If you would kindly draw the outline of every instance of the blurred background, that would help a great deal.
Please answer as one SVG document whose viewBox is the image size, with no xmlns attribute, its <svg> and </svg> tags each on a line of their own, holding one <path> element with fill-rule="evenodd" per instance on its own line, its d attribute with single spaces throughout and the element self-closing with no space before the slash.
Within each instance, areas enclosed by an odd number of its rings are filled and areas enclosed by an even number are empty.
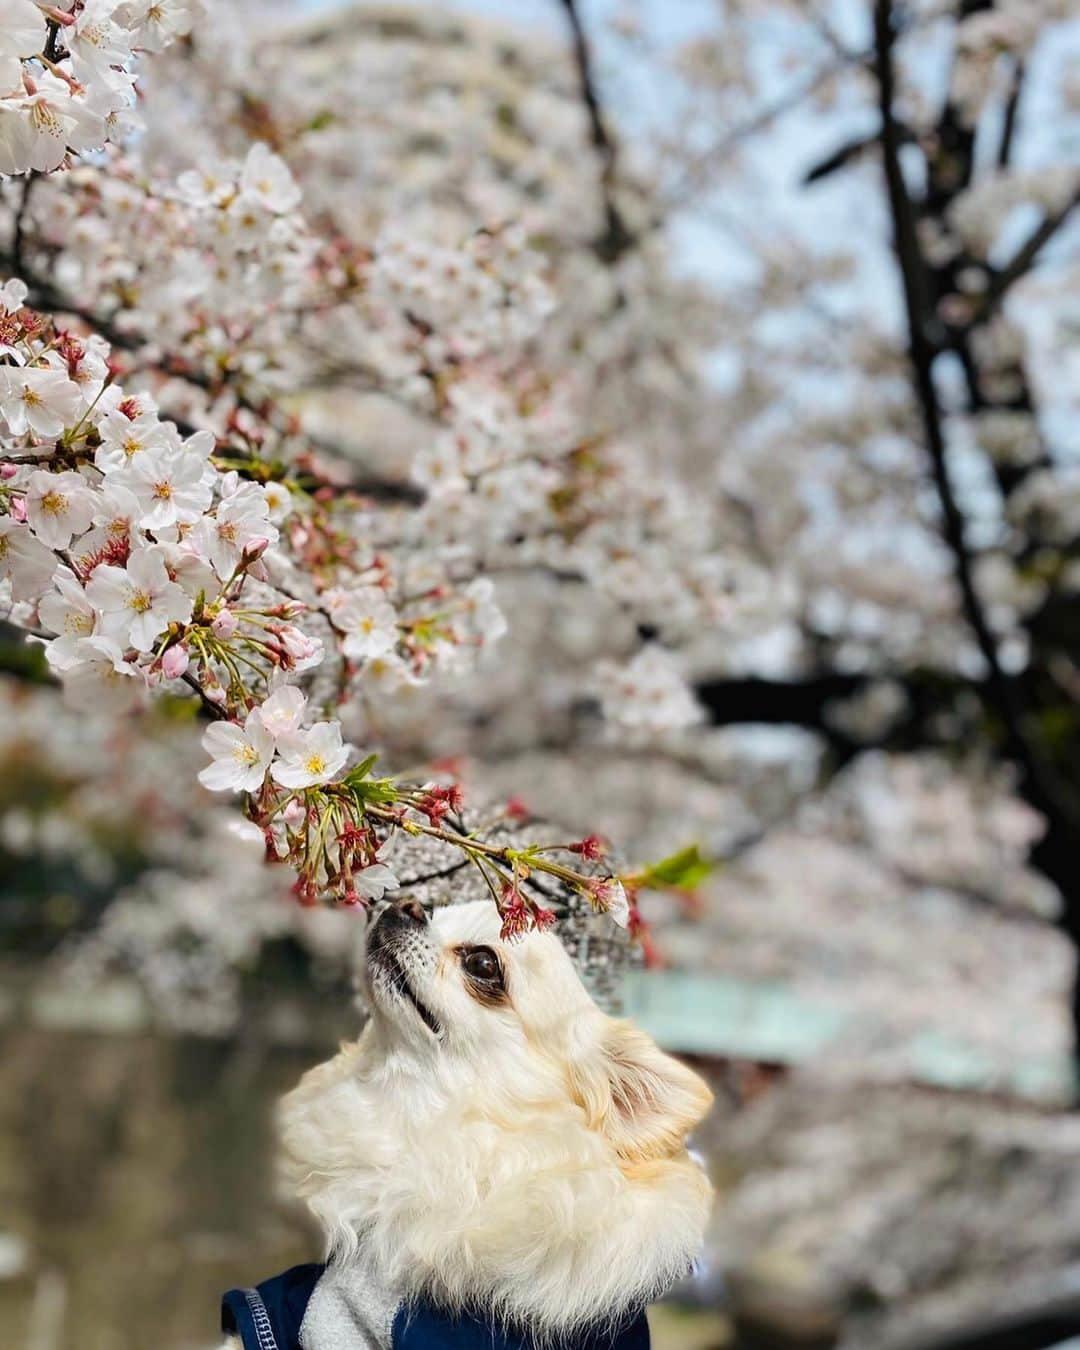
<svg viewBox="0 0 1080 1350">
<path fill-rule="evenodd" d="M 700 1139 L 719 1197 L 703 1269 L 651 1315 L 656 1348 L 1054 1345 L 1080 1333 L 1080 1118 L 1075 1113 L 1076 943 L 1080 938 L 1080 233 L 1080 20 L 1056 0 L 494 0 L 456 4 L 238 4 L 148 66 L 138 162 L 173 174 L 261 138 L 286 158 L 304 192 L 304 211 L 345 256 L 389 228 L 408 237 L 514 220 L 546 257 L 556 304 L 541 340 L 550 368 L 585 371 L 590 422 L 639 477 L 641 499 L 601 577 L 579 538 L 490 568 L 511 628 L 482 677 L 419 688 L 364 714 L 364 739 L 391 768 L 442 759 L 482 801 L 520 797 L 537 816 L 606 835 L 634 862 L 697 843 L 715 868 L 691 894 L 642 899 L 653 933 L 647 962 L 620 950 L 600 992 L 710 1076 L 718 1104 Z M 19 1350 L 192 1350 L 213 1345 L 220 1291 L 318 1256 L 315 1234 L 274 1189 L 271 1108 L 278 1095 L 361 1024 L 351 991 L 358 916 L 298 909 L 195 782 L 203 760 L 193 715 L 168 706 L 132 722 L 69 711 L 28 651 L 0 633 L 0 1323 Z M 421 413 L 365 378 L 360 324 L 328 330 L 317 370 L 282 396 L 307 433 L 362 468 L 376 496 L 423 496 L 412 458 L 427 433 Z M 173 284 L 131 236 L 132 286 Z"/>
</svg>

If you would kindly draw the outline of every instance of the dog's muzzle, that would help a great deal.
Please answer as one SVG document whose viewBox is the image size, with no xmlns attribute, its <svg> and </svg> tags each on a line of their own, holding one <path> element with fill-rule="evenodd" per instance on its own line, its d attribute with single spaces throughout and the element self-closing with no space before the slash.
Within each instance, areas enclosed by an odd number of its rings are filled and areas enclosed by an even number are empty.
<svg viewBox="0 0 1080 1350">
<path fill-rule="evenodd" d="M 403 899 L 389 903 L 372 926 L 368 939 L 368 953 L 373 953 L 406 933 L 426 927 L 428 920 L 426 913 L 418 901 L 411 899 Z"/>
<path fill-rule="evenodd" d="M 403 899 L 390 903 L 377 918 L 368 935 L 367 960 L 371 977 L 382 976 L 381 983 L 389 990 L 398 994 L 417 1014 L 432 1033 L 439 1037 L 442 1029 L 438 1020 L 419 998 L 410 983 L 402 955 L 407 949 L 410 939 L 418 937 L 428 927 L 428 916 L 417 900 Z"/>
</svg>

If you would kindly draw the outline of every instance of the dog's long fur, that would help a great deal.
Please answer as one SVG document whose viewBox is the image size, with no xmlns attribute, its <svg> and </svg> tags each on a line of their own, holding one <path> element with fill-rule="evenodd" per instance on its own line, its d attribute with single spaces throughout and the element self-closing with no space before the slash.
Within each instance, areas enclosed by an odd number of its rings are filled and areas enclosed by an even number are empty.
<svg viewBox="0 0 1080 1350">
<path fill-rule="evenodd" d="M 687 1271 L 700 1245 L 711 1199 L 708 1181 L 686 1152 L 683 1137 L 706 1113 L 711 1099 L 703 1082 L 631 1025 L 606 1017 L 589 998 L 559 940 L 540 932 L 503 944 L 494 905 L 481 902 L 438 910 L 430 923 L 395 922 L 389 939 L 368 954 L 368 985 L 374 1015 L 358 1041 L 309 1073 L 282 1104 L 281 1125 L 289 1178 L 325 1229 L 329 1253 L 346 1262 L 362 1243 L 366 1258 L 404 1298 L 426 1296 L 449 1308 L 475 1307 L 530 1327 L 542 1337 L 613 1319 L 655 1296 Z M 462 962 L 477 945 L 497 952 L 505 982 L 494 994 L 469 978 Z M 423 1021 L 417 1002 L 439 1023 L 437 1032 Z"/>
</svg>

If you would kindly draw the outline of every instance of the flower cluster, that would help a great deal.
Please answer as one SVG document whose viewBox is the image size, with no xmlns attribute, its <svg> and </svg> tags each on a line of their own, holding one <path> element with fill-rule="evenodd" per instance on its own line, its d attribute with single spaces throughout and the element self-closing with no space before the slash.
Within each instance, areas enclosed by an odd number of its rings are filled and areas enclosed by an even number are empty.
<svg viewBox="0 0 1080 1350">
<path fill-rule="evenodd" d="M 0 188 L 14 272 L 0 325 L 0 565 L 16 621 L 37 632 L 71 702 L 124 709 L 153 691 L 200 700 L 211 726 L 204 786 L 242 792 L 271 854 L 296 868 L 301 899 L 365 900 L 394 884 L 383 850 L 390 837 L 422 833 L 461 842 L 453 793 L 439 783 L 372 780 L 349 741 L 406 757 L 404 727 L 424 722 L 423 684 L 476 700 L 512 666 L 490 655 L 507 631 L 502 574 L 562 570 L 594 584 L 625 623 L 655 625 L 665 643 L 735 610 L 721 556 L 721 513 L 654 470 L 669 438 L 625 435 L 636 413 L 593 404 L 596 371 L 623 367 L 634 383 L 635 345 L 653 317 L 635 298 L 649 288 L 650 254 L 616 304 L 589 248 L 595 204 L 571 186 L 548 198 L 582 129 L 580 117 L 564 118 L 546 147 L 552 99 L 532 98 L 518 130 L 536 144 L 510 180 L 460 140 L 470 173 L 431 163 L 446 182 L 420 178 L 425 201 L 450 201 L 459 187 L 467 209 L 401 211 L 393 194 L 365 195 L 365 181 L 388 164 L 407 195 L 415 133 L 458 135 L 426 87 L 411 118 L 378 119 L 379 81 L 354 81 L 343 64 L 328 80 L 296 76 L 305 58 L 294 53 L 271 78 L 272 100 L 252 97 L 274 54 L 240 30 L 235 43 L 209 42 L 193 8 L 179 4 L 148 7 L 146 19 L 191 36 L 153 66 L 145 137 L 47 178 Z M 593 876 L 594 853 L 500 855 L 467 841 L 464 850 L 514 927 L 546 920 L 535 872 L 556 877 L 598 908 L 628 918 L 617 878 Z M 19 0 L 44 27 L 45 74 L 77 65 L 83 29 L 109 44 L 108 72 L 119 81 L 133 50 L 161 46 L 140 36 L 136 4 L 45 6 Z M 356 388 L 407 414 L 409 450 L 365 493 L 368 454 L 383 452 L 384 422 L 364 423 L 353 445 L 349 399 Z M 649 735 L 689 723 L 690 694 L 668 661 L 665 693 L 637 723 Z M 201 121 L 182 142 L 173 134 L 183 100 L 212 110 L 213 146 Z M 557 262 L 551 230 L 572 230 L 579 274 Z M 602 632 L 585 662 L 627 648 L 616 633 Z M 12 49 L 31 77 L 42 63 L 20 38 Z M 367 127 L 361 164 L 340 128 Z M 44 320 L 29 303 L 73 318 Z M 684 315 L 655 344 L 671 343 Z M 469 679 L 484 662 L 491 678 Z"/>
<path fill-rule="evenodd" d="M 65 163 L 70 155 L 100 148 L 106 141 L 133 129 L 136 94 L 134 67 L 135 51 L 158 51 L 191 29 L 198 0 L 40 0 L 6 0 L 0 19 L 0 173 L 51 172 Z"/>
<path fill-rule="evenodd" d="M 296 893 L 305 904 L 327 897 L 351 904 L 377 899 L 399 883 L 382 858 L 387 837 L 397 830 L 455 843 L 482 872 L 504 914 L 507 934 L 549 921 L 549 912 L 522 889 L 533 871 L 555 875 L 625 925 L 628 915 L 620 881 L 576 872 L 535 851 L 495 848 L 452 828 L 461 791 L 438 783 L 411 785 L 369 777 L 374 757 L 348 768 L 353 753 L 336 718 L 320 717 L 295 679 L 323 663 L 324 641 L 304 620 L 315 617 L 351 670 L 375 663 L 417 680 L 443 649 L 496 637 L 503 624 L 485 578 L 471 580 L 456 599 L 442 592 L 419 598 L 426 611 L 392 603 L 393 584 L 385 561 L 356 558 L 355 541 L 336 538 L 332 510 L 311 499 L 284 466 L 268 482 L 255 481 L 252 458 L 242 475 L 209 430 L 183 435 L 147 394 L 129 394 L 112 378 L 107 345 L 99 338 L 79 338 L 25 307 L 25 285 L 14 279 L 0 290 L 0 414 L 4 428 L 0 474 L 0 582 L 10 593 L 12 618 L 41 633 L 47 661 L 76 707 L 126 709 L 156 687 L 194 691 L 215 719 L 203 738 L 212 761 L 199 776 L 205 788 L 248 793 L 248 815 L 264 831 L 269 857 L 292 863 L 298 874 Z M 321 590 L 307 603 L 290 593 L 298 558 L 317 556 Z M 589 861 L 599 855 L 592 839 L 565 849 Z"/>
</svg>

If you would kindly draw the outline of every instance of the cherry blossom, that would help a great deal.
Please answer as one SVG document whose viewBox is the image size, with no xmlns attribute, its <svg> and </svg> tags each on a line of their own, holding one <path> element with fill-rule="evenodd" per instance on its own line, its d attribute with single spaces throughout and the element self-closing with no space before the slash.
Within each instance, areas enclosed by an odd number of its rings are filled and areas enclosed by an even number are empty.
<svg viewBox="0 0 1080 1350">
<path fill-rule="evenodd" d="M 283 160 L 269 150 L 262 142 L 255 144 L 246 159 L 239 180 L 240 191 L 246 199 L 254 200 L 266 210 L 275 214 L 284 214 L 294 210 L 300 203 L 302 194 Z"/>
<path fill-rule="evenodd" d="M 105 474 L 127 468 L 142 452 L 152 449 L 168 449 L 172 443 L 167 425 L 161 422 L 153 411 L 132 413 L 118 408 L 110 411 L 96 424 L 100 442 L 94 457 L 95 466 Z"/>
<path fill-rule="evenodd" d="M 40 541 L 53 549 L 64 549 L 69 545 L 73 536 L 81 534 L 89 527 L 94 511 L 94 499 L 88 484 L 79 474 L 72 472 L 50 473 L 43 470 L 31 473 L 24 501 L 27 521 Z"/>
<path fill-rule="evenodd" d="M 259 711 L 262 724 L 275 740 L 287 739 L 300 731 L 307 700 L 302 691 L 295 685 L 282 684 L 260 705 Z"/>
<path fill-rule="evenodd" d="M 7 0 L 0 19 L 0 173 L 51 172 L 81 152 L 99 148 L 112 135 L 122 135 L 136 124 L 131 109 L 135 99 L 134 50 L 160 51 L 176 37 L 191 31 L 192 6 L 176 0 L 141 0 L 137 3 L 117 3 L 112 0 L 88 0 L 76 13 L 76 5 L 38 6 L 34 0 Z"/>
<path fill-rule="evenodd" d="M 620 927 L 627 927 L 630 919 L 630 907 L 624 886 L 619 879 L 614 877 L 593 881 L 588 887 L 589 895 L 595 906 L 607 914 Z"/>
<path fill-rule="evenodd" d="M 134 550 L 124 568 L 105 563 L 94 569 L 86 586 L 87 597 L 99 614 L 103 634 L 142 652 L 149 652 L 162 631 L 172 622 L 185 622 L 192 614 L 192 601 L 182 588 L 170 579 L 162 551 L 152 545 Z"/>
<path fill-rule="evenodd" d="M 70 658 L 61 648 L 62 672 L 65 698 L 72 707 L 89 712 L 97 710 L 116 713 L 128 710 L 138 703 L 144 690 L 139 668 L 126 660 L 119 645 L 104 635 L 94 635 L 78 639 Z M 51 644 L 46 650 L 46 656 L 55 667 L 56 659 Z"/>
<path fill-rule="evenodd" d="M 45 19 L 41 11 L 32 0 L 12 0 L 0 26 L 0 88 L 7 90 L 16 88 L 21 84 L 23 58 L 30 57 L 39 52 L 44 45 L 47 34 Z"/>
<path fill-rule="evenodd" d="M 211 791 L 252 791 L 261 786 L 275 749 L 274 735 L 264 725 L 259 709 L 253 709 L 242 726 L 232 722 L 217 722 L 209 727 L 203 736 L 203 745 L 212 758 L 212 763 L 199 773 L 199 781 Z"/>
<path fill-rule="evenodd" d="M 87 597 L 84 588 L 68 568 L 59 568 L 54 578 L 54 589 L 42 595 L 38 605 L 39 616 L 46 628 L 59 636 L 49 644 L 47 652 L 49 663 L 57 670 L 70 669 L 81 660 L 80 639 L 93 635 L 97 622 L 97 613 Z"/>
<path fill-rule="evenodd" d="M 67 425 L 75 420 L 81 404 L 81 390 L 64 372 L 47 366 L 20 367 L 0 366 L 0 410 L 12 435 L 20 436 L 29 432 L 44 439 L 59 437 Z"/>
<path fill-rule="evenodd" d="M 213 515 L 201 518 L 192 535 L 219 575 L 226 577 L 240 562 L 245 550 L 256 545 L 263 547 L 277 540 L 278 530 L 269 520 L 269 506 L 264 492 L 257 484 L 242 481 L 234 471 L 225 475 L 220 487 L 221 499 Z"/>
<path fill-rule="evenodd" d="M 70 149 L 76 151 L 98 148 L 106 138 L 104 119 L 85 98 L 73 94 L 69 86 L 45 71 L 29 81 L 27 93 L 0 103 L 0 173 L 16 173 L 25 170 L 50 173 L 63 163 Z"/>
<path fill-rule="evenodd" d="M 349 746 L 342 743 L 340 724 L 322 721 L 282 739 L 279 743 L 280 758 L 271 766 L 271 775 L 281 786 L 289 788 L 306 788 L 326 783 L 336 776 L 344 765 L 349 755 Z"/>
<path fill-rule="evenodd" d="M 156 531 L 178 523 L 193 524 L 198 521 L 209 506 L 213 495 L 213 473 L 197 455 L 185 448 L 169 449 L 159 446 L 135 457 L 122 480 L 139 503 L 141 528 Z"/>
<path fill-rule="evenodd" d="M 701 711 L 670 655 L 657 645 L 647 645 L 626 665 L 621 667 L 612 662 L 599 663 L 597 670 L 598 689 L 605 713 L 613 720 L 633 728 L 671 728 L 691 725 L 701 719 Z"/>
<path fill-rule="evenodd" d="M 382 656 L 394 649 L 399 639 L 396 609 L 386 600 L 385 593 L 374 587 L 366 587 L 343 593 L 334 605 L 331 612 L 334 624 L 344 635 L 342 650 L 346 656 L 359 659 Z"/>
<path fill-rule="evenodd" d="M 0 517 L 0 577 L 6 577 L 10 582 L 13 597 L 17 600 L 27 600 L 39 594 L 48 585 L 57 566 L 57 556 L 36 538 L 26 524 L 18 523 L 9 515 Z"/>
<path fill-rule="evenodd" d="M 88 0 L 65 36 L 65 44 L 71 55 L 75 75 L 85 84 L 97 80 L 108 82 L 114 78 L 114 72 L 131 61 L 132 53 L 132 35 L 115 22 L 113 16 L 118 6 L 115 0 Z"/>
</svg>

